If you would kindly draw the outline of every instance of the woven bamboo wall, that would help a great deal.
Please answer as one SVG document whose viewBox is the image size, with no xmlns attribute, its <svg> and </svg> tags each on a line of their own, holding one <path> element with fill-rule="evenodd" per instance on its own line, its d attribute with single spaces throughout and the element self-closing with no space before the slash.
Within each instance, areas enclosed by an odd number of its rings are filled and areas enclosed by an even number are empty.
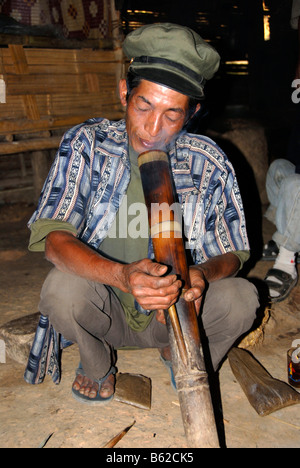
<svg viewBox="0 0 300 468">
<path fill-rule="evenodd" d="M 58 148 L 61 137 L 65 130 L 92 117 L 104 117 L 114 120 L 124 117 L 124 111 L 120 104 L 117 90 L 123 67 L 122 58 L 117 56 L 118 52 L 113 50 L 25 48 L 21 45 L 14 44 L 0 49 L 0 202 L 9 203 L 23 201 L 30 203 L 36 202 L 48 170 L 52 152 Z"/>
<path fill-rule="evenodd" d="M 69 127 L 92 117 L 106 117 L 112 119 L 117 119 L 123 117 L 123 111 L 120 105 L 117 89 L 118 82 L 121 76 L 122 60 L 116 58 L 115 51 L 111 50 L 103 50 L 81 49 L 76 50 L 56 49 L 44 49 L 24 48 L 19 45 L 11 45 L 7 48 L 0 49 L 0 72 L 3 76 L 6 86 L 6 94 L 5 103 L 0 104 L 0 134 L 4 135 L 56 129 L 62 127 Z"/>
</svg>

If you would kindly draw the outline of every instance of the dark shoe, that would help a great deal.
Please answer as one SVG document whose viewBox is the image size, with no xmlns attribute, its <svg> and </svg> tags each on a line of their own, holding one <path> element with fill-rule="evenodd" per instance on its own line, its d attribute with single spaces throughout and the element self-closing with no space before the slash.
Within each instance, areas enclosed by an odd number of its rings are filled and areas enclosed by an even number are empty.
<svg viewBox="0 0 300 468">
<path fill-rule="evenodd" d="M 271 240 L 264 246 L 262 256 L 262 260 L 271 261 L 277 260 L 275 259 L 277 258 L 279 251 L 279 249 L 276 243 L 272 240 Z"/>
<path fill-rule="evenodd" d="M 297 277 L 293 279 L 291 275 L 281 270 L 273 268 L 268 271 L 266 276 L 265 281 L 269 289 L 278 292 L 280 295 L 273 297 L 270 296 L 271 302 L 280 302 L 286 299 L 290 293 L 292 289 L 296 286 L 298 278 Z M 279 281 L 278 283 L 267 278 L 274 277 Z"/>
<path fill-rule="evenodd" d="M 278 255 L 279 251 L 279 249 L 275 241 L 271 240 L 264 246 L 262 254 L 262 260 L 265 261 L 275 261 Z M 300 254 L 299 251 L 296 257 L 296 262 L 299 263 L 300 263 Z"/>
</svg>

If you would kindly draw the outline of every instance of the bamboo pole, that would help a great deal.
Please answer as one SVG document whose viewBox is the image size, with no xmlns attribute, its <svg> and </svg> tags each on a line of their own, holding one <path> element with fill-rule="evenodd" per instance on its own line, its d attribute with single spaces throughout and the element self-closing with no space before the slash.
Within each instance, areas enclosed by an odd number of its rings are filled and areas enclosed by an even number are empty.
<svg viewBox="0 0 300 468">
<path fill-rule="evenodd" d="M 186 302 L 181 295 L 176 304 L 177 317 L 174 321 L 174 309 L 165 312 L 166 319 L 172 356 L 172 363 L 186 437 L 190 448 L 219 448 L 219 443 L 208 378 L 205 365 L 197 318 L 194 302 Z M 161 151 L 151 151 L 140 154 L 138 161 L 147 208 L 152 242 L 156 261 L 171 267 L 171 273 L 179 276 L 185 289 L 190 289 L 189 269 L 188 268 L 181 228 L 181 212 L 178 208 L 167 154 Z"/>
</svg>

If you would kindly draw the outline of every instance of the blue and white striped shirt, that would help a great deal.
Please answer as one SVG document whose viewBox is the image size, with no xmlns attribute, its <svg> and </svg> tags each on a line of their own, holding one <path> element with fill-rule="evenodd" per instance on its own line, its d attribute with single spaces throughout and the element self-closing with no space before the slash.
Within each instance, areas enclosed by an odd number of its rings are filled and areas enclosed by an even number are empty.
<svg viewBox="0 0 300 468">
<path fill-rule="evenodd" d="M 60 147 L 45 184 L 36 210 L 29 222 L 29 226 L 39 219 L 50 219 L 70 223 L 77 231 L 77 235 L 80 240 L 98 250 L 112 224 L 126 192 L 130 179 L 130 165 L 128 153 L 128 140 L 125 121 L 112 122 L 106 119 L 93 118 L 67 131 L 62 140 Z M 212 257 L 225 253 L 249 249 L 244 213 L 240 192 L 233 167 L 221 149 L 207 137 L 189 134 L 183 131 L 167 149 L 179 202 L 182 208 L 185 235 L 195 263 L 201 263 Z"/>
</svg>

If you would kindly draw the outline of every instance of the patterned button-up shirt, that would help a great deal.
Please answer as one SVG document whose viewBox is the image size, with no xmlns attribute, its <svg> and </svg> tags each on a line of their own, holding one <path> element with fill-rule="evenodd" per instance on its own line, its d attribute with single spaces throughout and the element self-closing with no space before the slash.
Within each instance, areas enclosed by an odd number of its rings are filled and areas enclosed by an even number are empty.
<svg viewBox="0 0 300 468">
<path fill-rule="evenodd" d="M 117 122 L 94 118 L 69 130 L 63 138 L 57 155 L 43 189 L 37 209 L 29 221 L 29 226 L 39 219 L 51 219 L 69 223 L 76 228 L 78 239 L 98 250 L 108 232 L 124 197 L 130 180 L 130 164 L 128 154 L 128 138 L 124 119 Z M 182 210 L 185 235 L 195 263 L 201 263 L 214 256 L 233 251 L 249 250 L 243 207 L 240 192 L 233 167 L 221 149 L 207 137 L 189 134 L 183 131 L 167 149 L 179 202 Z"/>
</svg>

